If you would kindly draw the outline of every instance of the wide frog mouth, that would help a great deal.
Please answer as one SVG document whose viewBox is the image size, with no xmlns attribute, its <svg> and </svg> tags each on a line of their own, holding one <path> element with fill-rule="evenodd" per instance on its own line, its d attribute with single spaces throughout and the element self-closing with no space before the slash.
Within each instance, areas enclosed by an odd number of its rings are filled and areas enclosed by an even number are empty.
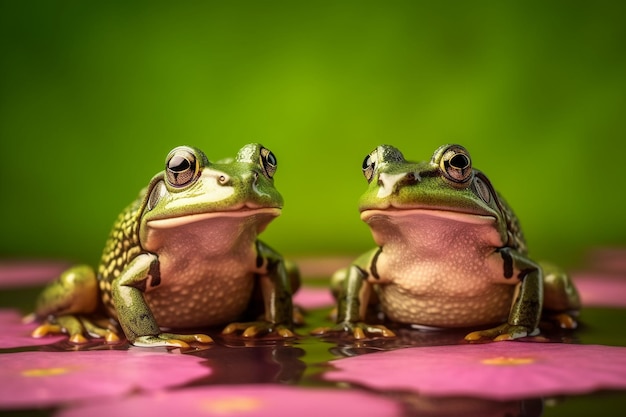
<svg viewBox="0 0 626 417">
<path fill-rule="evenodd" d="M 384 208 L 368 208 L 361 210 L 360 219 L 368 223 L 376 220 L 376 218 L 407 217 L 432 217 L 469 224 L 483 225 L 495 223 L 497 219 L 492 215 L 465 210 L 460 210 L 448 208 L 428 207 L 416 206 L 418 207 L 407 207 L 400 208 L 392 206 Z"/>
<path fill-rule="evenodd" d="M 247 218 L 257 216 L 261 216 L 271 218 L 278 217 L 281 213 L 281 207 L 251 207 L 247 205 L 243 205 L 229 210 L 216 211 L 200 213 L 192 213 L 184 215 L 166 218 L 161 218 L 149 220 L 147 224 L 150 228 L 157 229 L 169 229 L 207 220 L 225 218 Z"/>
</svg>

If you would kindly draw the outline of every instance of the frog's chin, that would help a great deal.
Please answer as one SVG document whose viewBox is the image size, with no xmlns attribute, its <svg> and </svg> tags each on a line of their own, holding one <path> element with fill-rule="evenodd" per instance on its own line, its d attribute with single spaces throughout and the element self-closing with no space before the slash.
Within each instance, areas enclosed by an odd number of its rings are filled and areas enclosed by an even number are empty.
<svg viewBox="0 0 626 417">
<path fill-rule="evenodd" d="M 374 221 L 378 218 L 420 217 L 433 217 L 469 224 L 490 224 L 496 222 L 496 217 L 492 215 L 467 212 L 444 209 L 428 208 L 412 208 L 400 209 L 391 207 L 384 209 L 366 209 L 361 212 L 361 220 L 367 222 Z"/>
<path fill-rule="evenodd" d="M 262 217 L 268 218 L 268 222 L 271 218 L 278 217 L 281 213 L 281 209 L 276 207 L 252 208 L 244 207 L 239 209 L 191 214 L 177 217 L 149 220 L 147 224 L 150 228 L 157 229 L 166 229 L 178 227 L 207 220 L 218 219 L 224 219 L 228 218 L 233 219 L 239 218 Z"/>
</svg>

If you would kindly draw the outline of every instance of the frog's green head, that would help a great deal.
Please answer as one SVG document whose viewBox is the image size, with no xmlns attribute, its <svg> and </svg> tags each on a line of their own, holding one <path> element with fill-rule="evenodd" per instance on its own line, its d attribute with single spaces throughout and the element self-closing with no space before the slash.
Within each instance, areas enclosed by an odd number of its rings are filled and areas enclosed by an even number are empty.
<svg viewBox="0 0 626 417">
<path fill-rule="evenodd" d="M 145 232 L 147 223 L 153 228 L 167 229 L 207 219 L 223 217 L 234 218 L 254 218 L 259 232 L 275 217 L 280 214 L 283 203 L 280 193 L 275 189 L 273 177 L 277 167 L 277 159 L 271 151 L 259 144 L 249 144 L 240 149 L 236 157 L 212 162 L 198 149 L 186 146 L 175 147 L 166 157 L 165 170 L 154 177 L 145 191 L 140 229 Z"/>
<path fill-rule="evenodd" d="M 504 241 L 506 241 L 506 220 L 497 194 L 484 174 L 473 168 L 471 158 L 468 151 L 460 145 L 445 145 L 438 148 L 428 162 L 408 162 L 399 150 L 391 146 L 381 145 L 368 154 L 363 163 L 363 173 L 369 184 L 367 191 L 361 196 L 359 207 L 362 219 L 369 222 L 372 216 L 410 210 L 428 211 L 429 215 L 444 217 L 459 221 L 472 222 L 479 218 L 484 220 L 491 218 Z"/>
</svg>

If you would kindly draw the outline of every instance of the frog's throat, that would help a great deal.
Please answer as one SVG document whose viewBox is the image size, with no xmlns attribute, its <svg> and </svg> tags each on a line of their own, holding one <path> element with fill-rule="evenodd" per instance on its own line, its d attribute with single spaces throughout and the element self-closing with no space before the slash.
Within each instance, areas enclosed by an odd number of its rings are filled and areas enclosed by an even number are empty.
<svg viewBox="0 0 626 417">
<path fill-rule="evenodd" d="M 222 211 L 201 213 L 169 218 L 151 220 L 147 223 L 150 228 L 157 229 L 165 229 L 178 227 L 193 223 L 211 219 L 228 218 L 240 218 L 257 216 L 278 217 L 281 213 L 281 208 L 259 208 L 257 209 L 243 209 L 228 211 Z"/>
<path fill-rule="evenodd" d="M 459 211 L 437 209 L 421 208 L 400 209 L 392 208 L 387 209 L 369 209 L 361 212 L 361 220 L 368 222 L 378 217 L 395 217 L 424 216 L 441 218 L 468 224 L 484 225 L 496 222 L 496 217 L 489 215 L 484 215 Z"/>
</svg>

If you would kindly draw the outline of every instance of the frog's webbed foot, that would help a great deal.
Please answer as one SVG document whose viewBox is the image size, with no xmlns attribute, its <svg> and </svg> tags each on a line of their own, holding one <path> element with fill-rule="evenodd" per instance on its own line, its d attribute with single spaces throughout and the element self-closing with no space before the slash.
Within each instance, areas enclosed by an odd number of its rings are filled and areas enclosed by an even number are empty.
<svg viewBox="0 0 626 417">
<path fill-rule="evenodd" d="M 161 333 L 157 335 L 139 336 L 131 343 L 135 346 L 142 347 L 169 347 L 188 348 L 190 347 L 189 343 L 194 343 L 209 344 L 213 343 L 213 339 L 209 336 L 204 334 L 185 334 Z"/>
<path fill-rule="evenodd" d="M 271 323 L 266 321 L 256 321 L 252 322 L 236 322 L 230 324 L 223 329 L 222 334 L 227 335 L 240 332 L 244 338 L 251 338 L 267 334 L 271 334 L 274 333 L 284 338 L 288 338 L 295 337 L 295 335 L 291 329 L 287 325 Z"/>
<path fill-rule="evenodd" d="M 386 338 L 391 338 L 396 336 L 395 333 L 383 325 L 372 325 L 362 322 L 350 323 L 352 322 L 343 322 L 331 327 L 321 327 L 313 330 L 310 334 L 323 336 L 325 335 L 340 334 L 338 335 L 344 334 L 351 335 L 354 339 L 359 340 L 365 339 L 372 337 L 380 336 Z"/>
<path fill-rule="evenodd" d="M 70 343 L 79 344 L 86 344 L 90 339 L 104 339 L 108 343 L 114 344 L 119 342 L 120 338 L 116 330 L 105 319 L 101 320 L 97 320 L 81 316 L 71 315 L 65 315 L 54 318 L 47 319 L 31 333 L 32 337 L 39 338 L 49 335 L 68 334 Z"/>
<path fill-rule="evenodd" d="M 525 326 L 515 325 L 506 323 L 491 329 L 471 332 L 465 336 L 465 340 L 470 341 L 477 341 L 483 339 L 490 339 L 494 341 L 501 341 L 512 340 L 528 336 L 535 336 L 539 334 L 539 330 L 538 328 L 531 331 Z"/>
</svg>

